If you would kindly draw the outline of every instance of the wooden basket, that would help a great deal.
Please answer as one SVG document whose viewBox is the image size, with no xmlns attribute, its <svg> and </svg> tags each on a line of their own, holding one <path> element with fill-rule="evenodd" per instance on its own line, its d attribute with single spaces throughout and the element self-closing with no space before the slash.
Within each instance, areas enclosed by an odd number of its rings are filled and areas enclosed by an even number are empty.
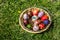
<svg viewBox="0 0 60 40">
<path fill-rule="evenodd" d="M 23 14 L 28 10 L 33 9 L 31 8 L 35 8 L 37 7 L 34 7 L 26 9 L 20 14 L 19 20 L 19 24 L 22 28 L 24 30 L 30 33 L 40 33 L 45 31 L 50 27 L 51 23 L 51 18 L 48 12 L 46 11 L 44 9 L 38 8 L 40 10 L 44 10 L 44 12 L 49 16 L 50 23 L 45 27 L 47 28 L 37 31 L 29 30 L 28 28 L 24 26 L 23 21 L 22 17 L 23 19 Z"/>
</svg>

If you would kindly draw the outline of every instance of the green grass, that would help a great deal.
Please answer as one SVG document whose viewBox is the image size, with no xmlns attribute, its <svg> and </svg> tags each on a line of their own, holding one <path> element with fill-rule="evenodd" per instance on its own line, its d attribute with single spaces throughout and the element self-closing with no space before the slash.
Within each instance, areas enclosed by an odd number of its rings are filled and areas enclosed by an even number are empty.
<svg viewBox="0 0 60 40">
<path fill-rule="evenodd" d="M 0 40 L 60 40 L 60 0 L 0 0 Z M 23 30 L 22 29 L 19 25 L 19 19 L 18 21 L 19 17 L 19 16 L 22 11 L 27 8 L 32 7 L 39 7 L 42 6 L 46 8 L 51 12 L 52 16 L 52 23 L 50 27 L 47 31 L 44 32 L 39 34 L 35 34 L 29 33 Z M 19 12 L 20 10 L 20 13 L 17 13 Z"/>
</svg>

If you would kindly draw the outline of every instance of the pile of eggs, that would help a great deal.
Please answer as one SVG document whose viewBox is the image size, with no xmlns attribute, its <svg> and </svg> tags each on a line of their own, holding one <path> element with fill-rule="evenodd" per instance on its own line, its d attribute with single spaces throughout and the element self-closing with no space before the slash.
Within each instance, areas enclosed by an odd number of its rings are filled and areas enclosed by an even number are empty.
<svg viewBox="0 0 60 40">
<path fill-rule="evenodd" d="M 32 9 L 26 11 L 23 15 L 23 22 L 26 28 L 27 28 L 34 31 L 38 31 L 43 29 L 47 27 L 46 26 L 50 23 L 49 16 L 42 10 L 40 10 L 36 8 L 32 8 Z"/>
</svg>

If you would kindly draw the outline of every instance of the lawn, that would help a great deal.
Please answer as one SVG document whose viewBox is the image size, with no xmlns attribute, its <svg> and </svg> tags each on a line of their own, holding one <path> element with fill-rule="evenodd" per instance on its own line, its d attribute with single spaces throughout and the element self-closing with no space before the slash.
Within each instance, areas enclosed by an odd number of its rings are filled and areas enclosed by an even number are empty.
<svg viewBox="0 0 60 40">
<path fill-rule="evenodd" d="M 0 0 L 0 40 L 60 40 L 60 0 Z M 52 17 L 52 23 L 50 27 L 47 31 L 44 32 L 39 34 L 35 34 L 29 33 L 23 30 L 19 25 L 19 16 L 24 9 L 29 8 L 30 7 L 44 7 L 49 10 Z"/>
</svg>

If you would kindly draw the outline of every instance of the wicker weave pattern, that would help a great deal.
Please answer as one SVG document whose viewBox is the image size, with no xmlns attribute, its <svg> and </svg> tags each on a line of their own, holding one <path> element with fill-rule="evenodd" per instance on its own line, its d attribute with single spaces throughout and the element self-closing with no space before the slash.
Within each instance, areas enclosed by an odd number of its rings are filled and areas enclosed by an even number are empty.
<svg viewBox="0 0 60 40">
<path fill-rule="evenodd" d="M 24 26 L 22 18 L 24 13 L 28 10 L 32 9 L 30 8 L 26 9 L 20 14 L 19 20 L 19 23 L 23 30 L 24 30 L 31 33 L 40 33 L 45 31 L 50 27 L 51 23 L 51 18 L 48 12 L 44 10 L 44 11 L 47 15 L 48 16 L 49 16 L 50 23 L 48 24 L 46 28 L 35 32 L 36 31 L 30 30 Z M 39 10 L 43 10 L 44 9 L 38 8 Z M 31 8 L 35 8 L 37 7 L 33 7 Z"/>
</svg>

